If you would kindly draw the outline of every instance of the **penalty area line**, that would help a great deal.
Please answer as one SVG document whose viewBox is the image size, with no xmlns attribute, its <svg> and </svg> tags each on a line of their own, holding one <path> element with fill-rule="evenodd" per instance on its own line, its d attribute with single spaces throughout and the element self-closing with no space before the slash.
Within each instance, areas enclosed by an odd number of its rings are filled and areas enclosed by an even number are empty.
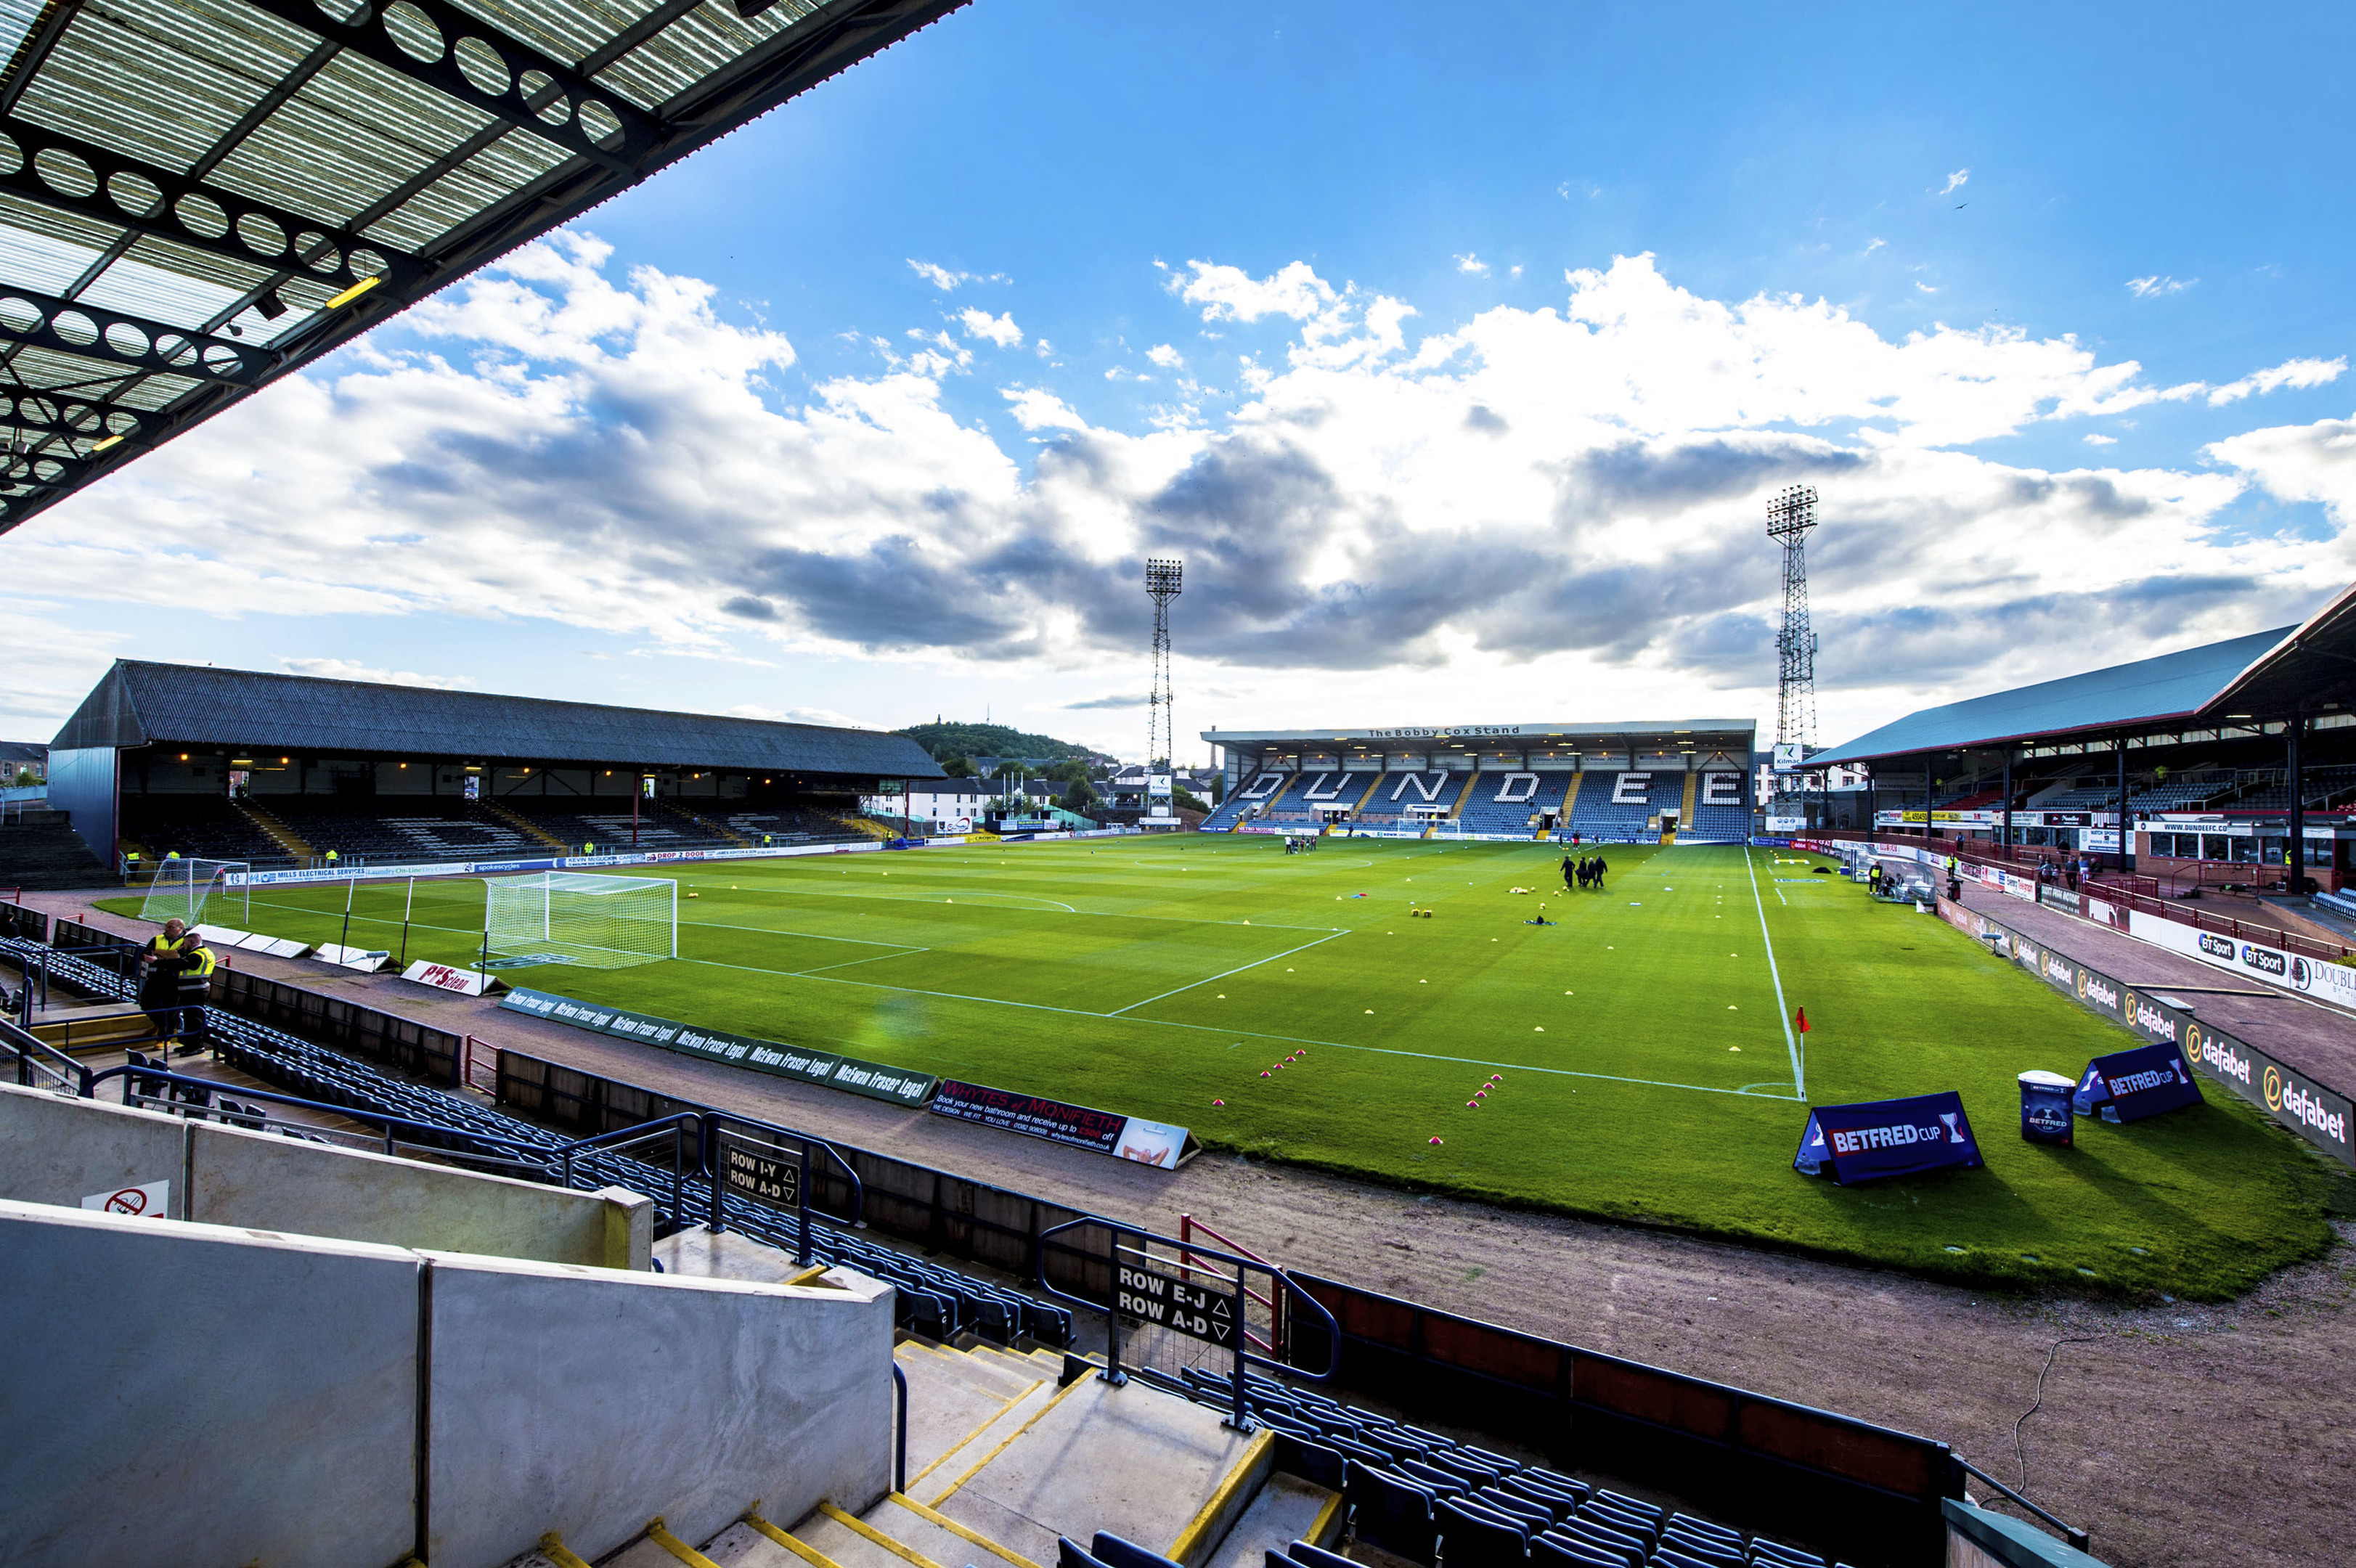
<svg viewBox="0 0 2356 1568">
<path fill-rule="evenodd" d="M 1201 987 L 1289 955 L 1306 950 L 1350 933 L 1345 931 L 1334 931 L 1329 934 L 1289 950 L 1250 962 L 1129 1005 L 1103 1016 L 1119 1017 L 1134 1009 Z"/>
</svg>

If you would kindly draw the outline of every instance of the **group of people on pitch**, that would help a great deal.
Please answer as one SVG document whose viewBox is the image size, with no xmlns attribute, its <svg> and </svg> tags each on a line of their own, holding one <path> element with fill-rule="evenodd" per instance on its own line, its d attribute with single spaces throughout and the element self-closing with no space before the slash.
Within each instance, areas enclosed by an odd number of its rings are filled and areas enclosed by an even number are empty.
<svg viewBox="0 0 2356 1568">
<path fill-rule="evenodd" d="M 167 920 L 161 933 L 142 945 L 138 954 L 138 1008 L 148 1016 L 159 1040 L 168 1047 L 176 1039 L 181 1042 L 178 1056 L 195 1055 L 205 1049 L 205 1021 L 216 957 L 201 935 L 179 919 Z"/>
<path fill-rule="evenodd" d="M 1590 889 L 1601 890 L 1608 867 L 1603 856 L 1600 852 L 1592 856 L 1581 855 L 1575 859 L 1566 854 L 1561 864 L 1566 890 Z"/>
</svg>

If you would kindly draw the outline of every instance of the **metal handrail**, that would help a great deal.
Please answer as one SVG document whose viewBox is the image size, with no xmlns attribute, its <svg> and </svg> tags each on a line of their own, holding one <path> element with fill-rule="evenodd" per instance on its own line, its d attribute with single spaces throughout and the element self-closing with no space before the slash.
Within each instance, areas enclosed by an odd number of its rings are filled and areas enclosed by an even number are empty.
<svg viewBox="0 0 2356 1568">
<path fill-rule="evenodd" d="M 1254 1364 L 1283 1371 L 1309 1381 L 1325 1381 L 1339 1371 L 1343 1340 L 1337 1321 L 1324 1305 L 1292 1280 L 1287 1269 L 1235 1253 L 1193 1246 L 1182 1240 L 1097 1216 L 1086 1216 L 1042 1230 L 1036 1240 L 1043 1260 L 1039 1286 L 1046 1294 L 1106 1315 L 1108 1333 L 1107 1363 L 1102 1375 L 1116 1385 L 1127 1381 L 1119 1360 L 1119 1271 L 1124 1236 L 1160 1244 L 1193 1258 L 1208 1258 L 1237 1267 L 1235 1359 L 1231 1423 L 1239 1431 L 1249 1425 L 1247 1394 L 1248 1367 Z M 1323 1318 L 1328 1332 L 1328 1364 L 1323 1371 L 1313 1372 L 1251 1351 L 1242 1311 L 1245 1271 L 1257 1268 Z M 1098 1226 L 1111 1232 L 1113 1240 L 1105 1261 L 1112 1271 L 1107 1302 L 1101 1304 L 1055 1287 L 1046 1280 L 1043 1259 L 1050 1238 L 1084 1226 Z"/>
<path fill-rule="evenodd" d="M 700 1114 L 705 1125 L 702 1139 L 703 1160 L 711 1181 L 710 1203 L 706 1229 L 715 1233 L 725 1232 L 725 1216 L 723 1203 L 724 1178 L 712 1152 L 717 1147 L 717 1136 L 723 1124 L 732 1123 L 796 1140 L 799 1150 L 799 1172 L 797 1185 L 798 1262 L 806 1266 L 812 1261 L 810 1204 L 810 1150 L 819 1149 L 840 1168 L 851 1183 L 852 1201 L 848 1225 L 854 1230 L 863 1226 L 864 1185 L 854 1167 L 829 1142 L 792 1129 L 725 1112 L 706 1111 Z"/>
<path fill-rule="evenodd" d="M 2090 1552 L 2090 1534 L 2085 1531 L 2068 1524 L 2014 1488 L 1958 1456 L 1952 1456 L 1962 1468 L 1988 1484 L 2014 1503 L 2029 1511 L 2061 1533 L 2071 1546 L 2081 1552 Z"/>
<path fill-rule="evenodd" d="M 1227 1237 L 1208 1224 L 1185 1212 L 1180 1215 L 1180 1234 L 1182 1241 L 1182 1272 L 1192 1258 L 1191 1233 L 1197 1231 L 1251 1261 L 1271 1268 L 1276 1266 L 1256 1253 Z M 1282 1294 L 1269 1296 L 1255 1290 L 1247 1290 L 1249 1296 L 1269 1311 L 1270 1335 L 1264 1340 L 1248 1331 L 1246 1335 L 1272 1354 L 1282 1355 L 1283 1346 Z"/>
<path fill-rule="evenodd" d="M 574 1155 L 579 1151 L 610 1147 L 617 1150 L 657 1138 L 668 1130 L 672 1136 L 672 1223 L 684 1228 L 687 1163 L 684 1157 L 683 1129 L 691 1125 L 698 1132 L 697 1175 L 711 1176 L 703 1115 L 691 1111 L 566 1144 L 548 1152 L 562 1162 L 562 1186 L 572 1188 Z"/>
<path fill-rule="evenodd" d="M 212 1096 L 220 1093 L 324 1113 L 347 1119 L 372 1121 L 384 1126 L 384 1152 L 391 1154 L 397 1148 L 396 1127 L 460 1138 L 519 1157 L 531 1152 L 479 1131 L 426 1122 L 366 1108 L 328 1104 L 154 1067 L 127 1064 L 91 1074 L 80 1097 L 96 1099 L 98 1087 L 112 1078 L 125 1080 L 123 1103 L 129 1105 L 135 1099 L 161 1099 L 134 1083 L 163 1083 L 202 1090 L 200 1099 L 182 1102 L 210 1111 Z M 547 1162 L 526 1157 L 504 1158 L 498 1155 L 437 1150 L 483 1161 L 549 1173 Z"/>
<path fill-rule="evenodd" d="M 66 1052 L 34 1035 L 16 1023 L 0 1020 L 0 1045 L 5 1045 L 16 1060 L 16 1083 L 21 1086 L 33 1087 L 29 1074 L 38 1073 L 56 1080 L 60 1086 L 70 1085 L 76 1097 L 89 1097 L 91 1072 L 88 1067 Z"/>
<path fill-rule="evenodd" d="M 907 1483 L 907 1467 L 908 1384 L 904 1369 L 894 1357 L 892 1363 L 895 1408 L 895 1440 L 894 1482 L 894 1492 L 905 1496 Z"/>
</svg>

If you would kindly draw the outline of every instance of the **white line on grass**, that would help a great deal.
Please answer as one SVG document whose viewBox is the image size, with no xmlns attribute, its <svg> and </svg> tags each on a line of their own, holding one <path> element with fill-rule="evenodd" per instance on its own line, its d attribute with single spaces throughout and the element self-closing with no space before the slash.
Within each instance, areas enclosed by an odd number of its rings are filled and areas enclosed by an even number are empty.
<svg viewBox="0 0 2356 1568">
<path fill-rule="evenodd" d="M 1424 1061 L 1471 1065 L 1742 1097 L 1783 1099 L 1794 1096 L 1759 1094 L 1749 1089 L 1734 1089 L 1629 1077 L 1488 1059 L 1478 1059 L 1353 1044 L 1305 1037 L 1294 1037 L 1172 1020 L 1122 1019 L 1126 1022 L 1217 1035 L 1231 1039 L 1237 1036 Z M 1114 1015 L 1076 1008 L 861 981 L 826 975 L 811 974 L 819 982 L 1096 1019 L 1108 1019 Z M 799 977 L 787 972 L 700 959 L 680 959 L 684 962 L 785 977 Z"/>
<path fill-rule="evenodd" d="M 802 971 L 791 972 L 797 978 L 821 974 L 830 970 L 932 951 L 930 947 L 906 947 L 896 952 L 881 954 Z"/>
<path fill-rule="evenodd" d="M 1238 966 L 1124 1007 L 1103 1016 L 1117 1017 L 1140 1008 L 1273 961 L 1276 957 L 1288 956 L 1350 933 L 1336 930 L 1330 934 L 1285 951 Z"/>
<path fill-rule="evenodd" d="M 1804 1067 L 1796 1037 L 1793 1030 L 1775 959 L 1751 853 L 1746 848 L 1745 865 L 1750 874 L 1777 1001 L 1778 1017 L 1782 1020 L 1791 1061 L 1796 1098 L 1804 1103 L 1806 1099 Z"/>
</svg>

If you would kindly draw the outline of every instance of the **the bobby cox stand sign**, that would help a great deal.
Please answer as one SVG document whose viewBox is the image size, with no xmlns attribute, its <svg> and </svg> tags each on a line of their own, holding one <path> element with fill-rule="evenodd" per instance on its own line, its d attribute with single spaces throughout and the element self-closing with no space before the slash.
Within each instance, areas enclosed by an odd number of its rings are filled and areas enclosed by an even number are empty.
<svg viewBox="0 0 2356 1568">
<path fill-rule="evenodd" d="M 1227 1349 L 1235 1346 L 1237 1327 L 1233 1291 L 1224 1294 L 1129 1263 L 1122 1263 L 1117 1268 L 1117 1310 L 1129 1317 Z"/>
<path fill-rule="evenodd" d="M 1838 1184 L 1954 1167 L 1976 1168 L 1984 1164 L 1958 1093 L 1947 1092 L 1901 1099 L 1812 1108 L 1793 1167 L 1805 1175 L 1830 1174 Z"/>
</svg>

